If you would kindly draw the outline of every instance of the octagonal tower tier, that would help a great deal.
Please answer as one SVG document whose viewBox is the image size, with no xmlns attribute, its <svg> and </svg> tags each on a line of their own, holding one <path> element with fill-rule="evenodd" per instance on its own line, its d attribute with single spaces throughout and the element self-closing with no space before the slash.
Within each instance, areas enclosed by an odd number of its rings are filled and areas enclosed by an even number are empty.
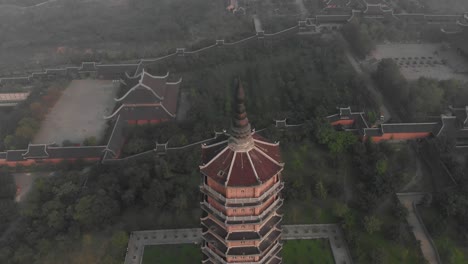
<svg viewBox="0 0 468 264">
<path fill-rule="evenodd" d="M 236 100 L 230 133 L 219 137 L 215 140 L 202 146 L 202 155 L 203 165 L 199 167 L 202 174 L 202 183 L 200 187 L 202 195 L 201 206 L 204 212 L 201 220 L 203 235 L 203 240 L 202 250 L 204 254 L 203 263 L 281 263 L 280 253 L 282 246 L 280 242 L 281 232 L 280 223 L 283 217 L 276 212 L 283 203 L 280 193 L 284 186 L 281 180 L 281 173 L 284 165 L 281 161 L 279 143 L 270 143 L 256 133 L 251 131 L 244 104 L 244 91 L 240 81 L 236 93 Z"/>
</svg>

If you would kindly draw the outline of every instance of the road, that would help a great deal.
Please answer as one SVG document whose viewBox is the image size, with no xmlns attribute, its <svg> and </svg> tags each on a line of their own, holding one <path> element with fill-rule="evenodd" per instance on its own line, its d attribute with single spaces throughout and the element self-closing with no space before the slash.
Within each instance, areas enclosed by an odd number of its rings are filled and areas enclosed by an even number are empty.
<svg viewBox="0 0 468 264">
<path fill-rule="evenodd" d="M 141 264 L 145 246 L 153 245 L 176 244 L 200 244 L 202 240 L 202 232 L 200 228 L 192 229 L 177 229 L 159 230 L 137 231 L 131 233 L 127 249 L 127 254 L 125 260 L 125 264 Z M 345 240 L 341 228 L 335 224 L 319 224 L 315 225 L 283 225 L 282 240 L 318 239 L 323 238 L 329 239 L 330 245 L 335 261 L 340 264 L 344 263 L 349 264 L 353 263 Z"/>
<path fill-rule="evenodd" d="M 397 195 L 401 203 L 407 208 L 408 212 L 407 219 L 408 223 L 411 227 L 416 239 L 420 241 L 420 244 L 423 255 L 430 264 L 441 264 L 438 257 L 437 250 L 432 243 L 432 241 L 423 224 L 418 217 L 418 212 L 415 211 L 415 205 L 424 197 L 424 193 L 401 193 Z"/>
</svg>

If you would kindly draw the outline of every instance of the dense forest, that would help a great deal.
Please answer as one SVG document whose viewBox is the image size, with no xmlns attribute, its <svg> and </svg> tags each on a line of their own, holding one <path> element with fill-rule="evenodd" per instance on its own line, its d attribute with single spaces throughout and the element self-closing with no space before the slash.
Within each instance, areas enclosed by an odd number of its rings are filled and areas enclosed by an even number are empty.
<svg viewBox="0 0 468 264">
<path fill-rule="evenodd" d="M 127 232 L 134 230 L 198 226 L 200 212 L 197 200 L 199 177 L 196 169 L 199 162 L 199 148 L 195 147 L 187 150 L 171 152 L 164 158 L 156 157 L 138 162 L 109 166 L 97 165 L 81 171 L 81 162 L 73 165 L 62 164 L 52 168 L 45 165 L 29 168 L 35 170 L 59 170 L 54 176 L 38 179 L 26 202 L 19 207 L 20 216 L 14 229 L 7 237 L 0 252 L 0 263 L 53 263 L 58 259 L 71 263 L 78 263 L 85 259 L 90 263 L 120 263 L 123 257 Z M 344 58 L 340 42 L 320 39 L 297 39 L 288 42 L 279 40 L 267 43 L 257 43 L 227 52 L 223 50 L 162 65 L 154 65 L 150 70 L 155 73 L 169 70 L 184 77 L 182 92 L 189 94 L 190 108 L 185 122 L 135 128 L 129 131 L 130 154 L 153 146 L 152 141 L 164 142 L 171 138 L 171 144 L 180 145 L 211 137 L 214 130 L 228 128 L 231 111 L 233 81 L 237 76 L 243 81 L 247 94 L 247 108 L 254 127 L 264 128 L 270 126 L 273 118 L 288 117 L 292 122 L 303 123 L 311 119 L 316 112 L 322 116 L 335 111 L 336 106 L 352 104 L 362 107 L 370 107 L 359 78 L 355 76 Z M 310 129 L 305 129 L 298 135 L 281 136 L 271 132 L 272 139 L 301 140 L 309 134 Z M 100 243 L 100 250 L 94 248 Z"/>
<path fill-rule="evenodd" d="M 465 106 L 468 101 L 468 92 L 466 88 L 466 84 L 460 81 L 452 80 L 443 80 L 439 81 L 434 79 L 421 78 L 416 81 L 407 81 L 400 72 L 397 64 L 392 59 L 384 59 L 379 64 L 377 70 L 374 74 L 374 77 L 386 99 L 393 105 L 398 106 L 399 116 L 404 117 L 404 121 L 409 121 L 422 120 L 429 116 L 437 116 L 441 114 L 451 105 L 455 107 Z"/>
<path fill-rule="evenodd" d="M 190 105 L 186 120 L 182 122 L 140 127 L 127 130 L 129 137 L 125 150 L 128 155 L 152 148 L 154 141 L 163 142 L 170 140 L 170 144 L 177 146 L 211 137 L 213 133 L 229 127 L 234 79 L 239 77 L 245 85 L 249 118 L 256 129 L 267 128 L 260 133 L 273 141 L 280 140 L 286 165 L 284 180 L 286 184 L 285 224 L 336 222 L 343 224 L 355 257 L 363 263 L 376 263 L 394 257 L 381 249 L 371 247 L 374 239 L 392 238 L 389 243 L 396 251 L 408 246 L 411 250 L 401 263 L 420 263 L 421 258 L 413 238 L 405 226 L 404 217 L 397 218 L 395 226 L 386 220 L 395 203 L 381 214 L 376 207 L 377 202 L 387 199 L 402 183 L 405 174 L 410 168 L 407 162 L 394 167 L 406 153 L 388 146 L 357 142 L 352 134 L 334 131 L 322 118 L 336 112 L 336 106 L 348 106 L 371 111 L 375 108 L 363 87 L 362 80 L 355 74 L 343 55 L 344 49 L 343 39 L 317 38 L 301 38 L 294 36 L 287 41 L 257 42 L 227 51 L 222 49 L 194 57 L 181 58 L 162 64 L 152 65 L 149 70 L 153 73 L 170 71 L 183 77 L 182 93 L 188 94 Z M 27 200 L 17 208 L 9 208 L 20 215 L 10 233 L 1 243 L 0 262 L 16 264 L 25 263 L 121 263 L 124 256 L 128 233 L 134 230 L 199 226 L 200 211 L 197 197 L 200 178 L 197 169 L 200 158 L 200 148 L 196 146 L 182 151 L 171 151 L 164 157 L 159 156 L 110 166 L 97 165 L 84 168 L 82 163 L 32 167 L 31 170 L 57 170 L 54 176 L 38 179 Z M 293 130 L 278 131 L 271 124 L 275 118 L 288 118 L 290 122 L 303 125 Z M 344 184 L 342 176 L 349 173 L 353 188 Z M 344 193 L 353 193 L 352 197 L 345 197 Z"/>
<path fill-rule="evenodd" d="M 41 123 L 50 109 L 51 109 L 61 96 L 61 92 L 67 85 L 69 81 L 62 79 L 40 83 L 35 83 L 31 86 L 34 87 L 28 99 L 22 102 L 12 109 L 0 109 L 0 151 L 16 149 L 23 149 L 27 148 L 28 143 L 32 142 L 34 137 L 39 130 Z"/>
<path fill-rule="evenodd" d="M 157 125 L 134 127 L 125 131 L 128 137 L 123 154 L 129 155 L 152 149 L 155 142 L 168 142 L 175 147 L 212 137 L 214 132 L 229 128 L 233 99 L 232 95 L 234 79 L 240 78 L 246 90 L 248 115 L 253 127 L 273 141 L 280 140 L 285 163 L 285 224 L 338 222 L 343 226 L 354 258 L 360 263 L 424 263 L 418 244 L 405 220 L 406 212 L 399 204 L 394 194 L 406 182 L 413 171 L 414 158 L 408 145 L 394 145 L 359 142 L 351 133 L 334 131 L 322 118 L 336 112 L 336 107 L 350 107 L 368 112 L 377 111 L 376 106 L 365 89 L 363 80 L 356 75 L 344 56 L 347 45 L 340 35 L 331 34 L 324 37 L 287 36 L 287 40 L 259 41 L 232 48 L 223 48 L 193 56 L 182 57 L 149 66 L 148 71 L 155 74 L 169 72 L 183 77 L 181 92 L 186 95 L 189 106 L 185 120 Z M 57 170 L 53 176 L 38 179 L 27 200 L 18 206 L 13 203 L 12 171 L 2 171 L 0 197 L 0 231 L 6 230 L 11 222 L 8 235 L 0 238 L 0 263 L 17 264 L 28 263 L 122 263 L 129 232 L 144 229 L 198 227 L 200 214 L 198 196 L 200 149 L 196 146 L 182 151 L 171 151 L 165 156 L 156 156 L 136 161 L 110 165 L 86 165 L 81 163 L 31 167 L 27 170 Z M 391 104 L 400 106 L 401 116 L 412 120 L 441 111 L 448 103 L 456 104 L 467 100 L 466 94 L 459 83 L 448 81 L 441 82 L 423 79 L 416 82 L 406 82 L 392 62 L 383 60 L 374 77 Z M 27 101 L 24 105 L 10 113 L 0 115 L 0 122 L 8 122 L 9 126 L 2 127 L 0 135 L 7 147 L 22 147 L 37 127 L 30 125 L 40 121 L 44 113 L 33 107 L 33 101 Z M 356 54 L 363 57 L 372 49 L 374 41 L 385 39 L 393 32 L 382 31 L 383 25 L 349 24 L 345 37 Z M 184 6 L 179 0 L 157 12 L 164 19 L 176 9 L 190 17 L 182 24 L 160 26 L 174 30 L 154 34 L 150 39 L 156 42 L 159 36 L 178 38 L 191 31 L 191 24 L 210 15 L 208 6 L 196 7 L 198 17 L 191 17 L 191 7 L 199 0 Z M 462 181 L 455 191 L 443 191 L 434 198 L 444 217 L 453 217 L 461 227 L 466 220 L 466 183 Z M 103 40 L 112 41 L 125 37 L 136 43 L 150 33 L 131 24 L 124 32 L 133 32 L 123 37 L 106 28 L 95 30 Z M 146 0 L 134 0 L 135 9 L 145 13 L 134 24 L 159 22 L 155 5 Z M 303 125 L 293 130 L 277 130 L 271 126 L 273 120 L 288 118 L 288 122 Z M 43 96 L 56 91 L 45 86 L 29 100 L 42 101 Z M 209 24 L 214 33 L 229 25 L 230 20 L 221 24 Z M 203 47 L 207 42 L 195 41 L 191 48 Z M 31 17 L 32 21 L 42 22 L 43 17 Z M 72 16 L 79 16 L 83 10 L 78 8 Z M 83 40 L 86 44 L 95 40 L 91 37 Z M 45 45 L 49 39 L 36 39 Z M 140 13 L 136 11 L 125 15 L 131 16 Z M 17 26 L 24 29 L 26 23 Z M 148 19 L 151 13 L 155 18 Z"/>
<path fill-rule="evenodd" d="M 128 155 L 151 149 L 149 142 L 166 142 L 170 139 L 170 145 L 179 146 L 211 137 L 213 132 L 229 128 L 232 102 L 233 80 L 239 77 L 242 81 L 247 95 L 247 109 L 252 126 L 257 129 L 262 129 L 272 124 L 273 120 L 287 118 L 289 123 L 297 124 L 312 120 L 317 115 L 324 117 L 336 112 L 336 107 L 351 106 L 356 109 L 375 111 L 375 104 L 365 94 L 365 89 L 362 80 L 355 74 L 343 55 L 344 50 L 342 39 L 328 40 L 317 38 L 304 38 L 296 36 L 290 36 L 287 41 L 280 40 L 260 42 L 254 42 L 238 48 L 222 48 L 201 55 L 181 58 L 165 63 L 150 66 L 150 71 L 161 73 L 169 71 L 183 77 L 181 93 L 187 94 L 190 107 L 185 121 L 178 124 L 170 124 L 161 128 L 139 128 L 128 131 L 129 139 L 125 151 Z M 138 146 L 146 145 L 146 149 Z"/>
<path fill-rule="evenodd" d="M 179 47 L 205 39 L 213 40 L 253 31 L 253 26 L 249 18 L 241 16 L 226 16 L 224 1 L 213 1 L 197 0 L 191 1 L 173 0 L 88 1 L 60 0 L 43 7 L 21 10 L 4 8 L 0 9 L 0 40 L 1 44 L 0 69 L 6 74 L 10 74 L 14 71 L 43 67 L 47 65 L 55 65 L 77 63 L 84 61 L 109 61 L 132 60 L 143 57 L 155 57 Z"/>
</svg>

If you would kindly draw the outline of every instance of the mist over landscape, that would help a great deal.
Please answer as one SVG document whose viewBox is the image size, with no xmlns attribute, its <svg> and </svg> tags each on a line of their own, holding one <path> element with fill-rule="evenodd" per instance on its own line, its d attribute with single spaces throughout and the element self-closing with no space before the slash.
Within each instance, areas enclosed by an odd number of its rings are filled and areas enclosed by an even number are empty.
<svg viewBox="0 0 468 264">
<path fill-rule="evenodd" d="M 234 263 L 407 264 L 468 264 L 468 0 L 0 0 L 0 264 L 122 264 Z"/>
</svg>

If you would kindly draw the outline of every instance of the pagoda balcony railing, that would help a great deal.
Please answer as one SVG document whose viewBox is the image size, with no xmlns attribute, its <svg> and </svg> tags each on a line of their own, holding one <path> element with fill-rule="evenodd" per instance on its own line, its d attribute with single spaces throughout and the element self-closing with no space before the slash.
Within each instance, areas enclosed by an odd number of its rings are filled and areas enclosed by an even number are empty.
<svg viewBox="0 0 468 264">
<path fill-rule="evenodd" d="M 277 242 L 274 247 L 273 247 L 267 252 L 269 253 L 265 255 L 259 263 L 267 263 L 271 258 L 273 254 L 277 254 L 282 248 L 282 243 L 278 242 Z"/>
<path fill-rule="evenodd" d="M 268 262 L 272 256 L 272 254 L 276 254 L 282 248 L 282 244 L 278 242 L 278 243 L 274 244 L 276 245 L 270 249 L 268 253 L 264 256 L 263 256 L 261 260 L 256 262 L 228 262 L 231 264 L 264 264 Z M 203 246 L 202 249 L 208 256 L 213 257 L 216 259 L 216 263 L 226 264 L 228 263 L 225 259 L 221 257 L 215 252 L 210 248 L 207 246 Z"/>
<path fill-rule="evenodd" d="M 201 202 L 201 205 L 206 207 L 210 209 L 214 213 L 227 221 L 248 221 L 250 220 L 255 221 L 263 219 L 266 215 L 270 213 L 271 211 L 279 209 L 279 207 L 281 207 L 283 203 L 283 199 L 282 198 L 278 198 L 267 208 L 260 214 L 259 215 L 247 216 L 228 216 L 223 213 L 216 208 L 212 206 L 212 205 L 205 201 Z"/>
<path fill-rule="evenodd" d="M 212 249 L 205 245 L 205 246 L 202 247 L 202 251 L 206 252 L 209 257 L 212 258 L 216 259 L 215 263 L 220 263 L 224 264 L 228 262 L 227 261 L 216 253 Z"/>
<path fill-rule="evenodd" d="M 268 263 L 269 259 L 270 261 L 273 254 L 277 254 L 277 252 L 281 250 L 282 246 L 283 245 L 279 242 L 277 242 L 273 247 L 272 246 L 266 255 L 262 256 L 261 260 L 260 260 L 256 262 L 228 262 L 231 264 L 261 264 Z M 237 255 L 231 255 L 234 256 L 239 256 Z"/>
<path fill-rule="evenodd" d="M 213 230 L 212 230 L 208 228 L 208 230 L 202 233 L 203 236 L 207 234 L 208 233 L 209 233 L 219 239 L 223 243 L 227 246 L 225 242 L 226 238 L 227 237 L 222 237 Z"/>
<path fill-rule="evenodd" d="M 284 182 L 282 182 L 278 181 L 259 197 L 241 198 L 227 198 L 209 186 L 205 184 L 200 186 L 201 191 L 204 192 L 204 190 L 214 197 L 217 198 L 223 202 L 230 203 L 254 203 L 263 201 L 266 197 L 270 196 L 273 193 L 279 193 L 284 187 Z"/>
</svg>

